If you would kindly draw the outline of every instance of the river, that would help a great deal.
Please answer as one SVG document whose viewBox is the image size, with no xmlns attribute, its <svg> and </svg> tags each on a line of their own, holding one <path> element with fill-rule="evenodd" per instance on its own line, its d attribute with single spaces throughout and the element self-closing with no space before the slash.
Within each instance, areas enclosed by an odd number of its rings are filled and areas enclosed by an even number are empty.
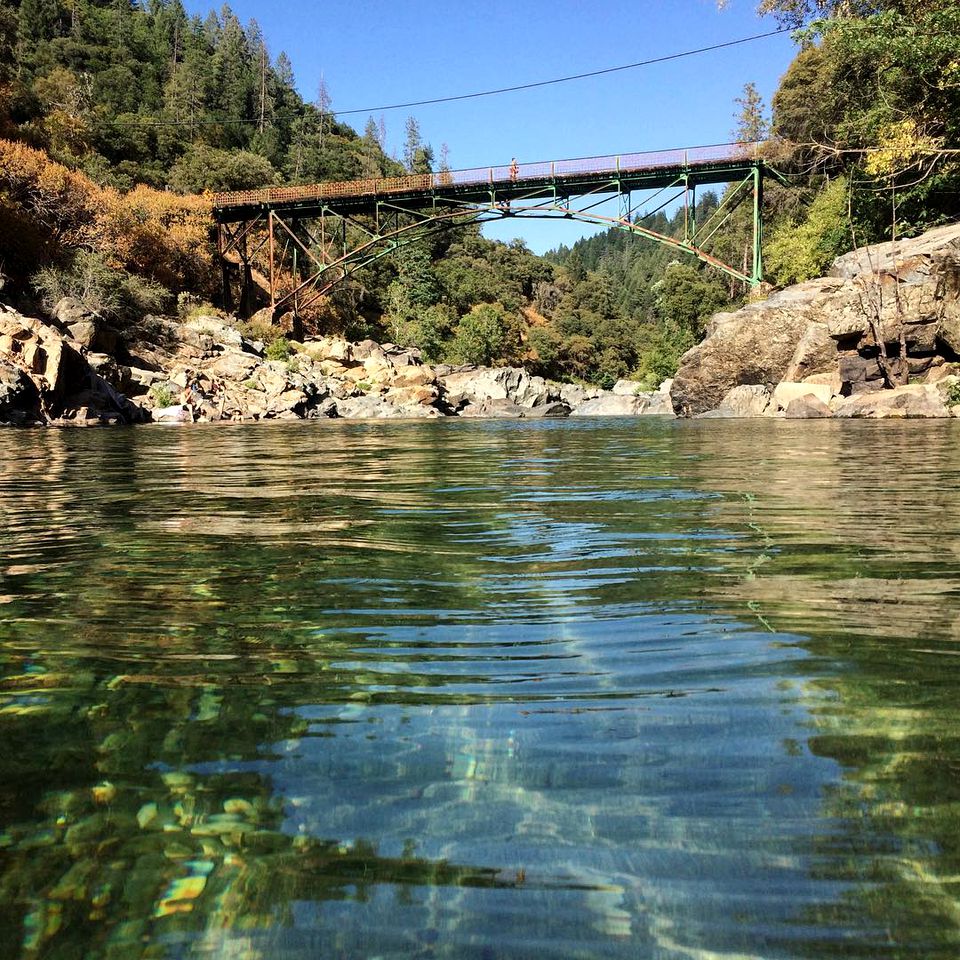
<svg viewBox="0 0 960 960">
<path fill-rule="evenodd" d="M 0 956 L 25 960 L 382 960 L 850 958 L 957 958 L 960 945 L 960 422 L 644 421 L 356 423 L 0 432 Z"/>
</svg>

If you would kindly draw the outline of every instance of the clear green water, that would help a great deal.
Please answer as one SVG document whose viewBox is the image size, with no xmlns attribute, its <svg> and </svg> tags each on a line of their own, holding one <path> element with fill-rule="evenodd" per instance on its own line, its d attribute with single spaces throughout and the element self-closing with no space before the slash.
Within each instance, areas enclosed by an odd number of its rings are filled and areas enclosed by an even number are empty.
<svg viewBox="0 0 960 960">
<path fill-rule="evenodd" d="M 960 951 L 960 423 L 587 422 L 310 425 L 0 433 L 0 957 L 45 960 L 395 958 L 679 958 L 956 958 Z"/>
</svg>

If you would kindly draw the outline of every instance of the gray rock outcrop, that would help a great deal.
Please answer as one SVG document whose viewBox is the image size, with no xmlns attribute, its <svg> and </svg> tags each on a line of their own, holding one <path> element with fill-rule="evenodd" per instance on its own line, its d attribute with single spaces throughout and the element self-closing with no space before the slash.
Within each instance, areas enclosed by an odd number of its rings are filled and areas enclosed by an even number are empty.
<svg viewBox="0 0 960 960">
<path fill-rule="evenodd" d="M 677 414 L 696 415 L 712 410 L 733 412 L 735 406 L 725 400 L 736 387 L 755 386 L 773 393 L 782 382 L 799 385 L 763 412 L 784 414 L 789 405 L 809 392 L 841 416 L 895 416 L 898 409 L 918 410 L 919 400 L 873 401 L 843 406 L 842 398 L 879 394 L 913 383 L 932 383 L 956 372 L 950 365 L 960 358 L 960 224 L 934 229 L 917 238 L 871 246 L 838 258 L 828 276 L 798 284 L 732 313 L 716 315 L 709 326 L 707 338 L 683 356 L 670 393 Z M 752 402 L 735 397 L 745 415 L 754 415 Z M 840 413 L 841 406 L 845 411 L 876 411 L 871 413 Z"/>
<path fill-rule="evenodd" d="M 0 421 L 19 423 L 73 423 L 144 422 L 148 417 L 145 411 L 127 399 L 100 374 L 107 364 L 92 365 L 88 360 L 87 349 L 68 332 L 64 333 L 56 327 L 0 306 Z"/>
</svg>

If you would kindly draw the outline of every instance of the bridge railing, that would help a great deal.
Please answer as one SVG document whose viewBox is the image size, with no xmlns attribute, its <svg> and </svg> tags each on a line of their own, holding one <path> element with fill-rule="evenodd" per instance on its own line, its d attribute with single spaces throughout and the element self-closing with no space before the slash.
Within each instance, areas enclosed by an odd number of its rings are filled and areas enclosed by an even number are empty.
<svg viewBox="0 0 960 960">
<path fill-rule="evenodd" d="M 579 175 L 634 173 L 674 167 L 685 168 L 718 162 L 754 159 L 760 155 L 763 143 L 735 143 L 671 150 L 520 164 L 511 163 L 497 166 L 386 178 L 328 182 L 305 186 L 279 187 L 214 194 L 214 205 L 217 209 L 251 205 L 257 206 L 371 196 L 380 196 L 416 192 L 424 192 L 445 187 L 490 185 L 558 179 Z"/>
</svg>

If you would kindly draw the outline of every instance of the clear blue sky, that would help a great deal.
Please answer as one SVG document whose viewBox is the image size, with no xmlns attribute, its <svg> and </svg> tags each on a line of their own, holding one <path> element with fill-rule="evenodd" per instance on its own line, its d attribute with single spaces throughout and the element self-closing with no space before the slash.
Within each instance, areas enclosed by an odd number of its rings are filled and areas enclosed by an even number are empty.
<svg viewBox="0 0 960 960">
<path fill-rule="evenodd" d="M 724 11 L 717 11 L 715 0 L 486 0 L 480 3 L 421 0 L 388 3 L 377 0 L 326 0 L 322 3 L 278 3 L 267 0 L 236 0 L 230 5 L 241 20 L 257 19 L 273 56 L 285 50 L 292 61 L 301 95 L 315 100 L 322 73 L 337 111 L 472 92 L 591 71 L 702 47 L 776 29 L 775 21 L 755 15 L 756 0 L 732 0 Z M 754 81 L 767 102 L 796 50 L 788 34 L 673 62 L 502 96 L 384 113 L 389 152 L 401 153 L 406 117 L 413 113 L 437 155 L 445 141 L 453 169 L 508 163 L 514 155 L 522 162 L 634 152 L 728 141 L 734 122 L 734 101 L 747 81 Z M 538 253 L 591 231 L 582 225 L 509 221 L 485 231 L 501 240 L 522 235 Z M 206 14 L 213 5 L 202 0 L 186 0 L 189 12 Z M 343 118 L 362 133 L 368 115 Z"/>
</svg>

